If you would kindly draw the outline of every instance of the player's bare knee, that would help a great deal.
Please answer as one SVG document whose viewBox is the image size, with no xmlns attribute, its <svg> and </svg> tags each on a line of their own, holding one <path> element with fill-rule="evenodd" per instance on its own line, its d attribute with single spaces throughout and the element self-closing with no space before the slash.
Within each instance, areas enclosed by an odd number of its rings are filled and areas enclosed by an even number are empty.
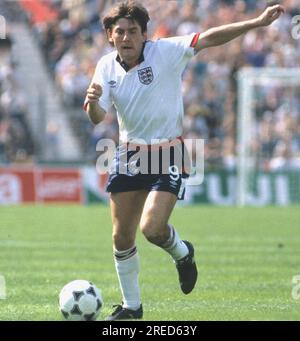
<svg viewBox="0 0 300 341">
<path fill-rule="evenodd" d="M 148 224 L 141 225 L 141 230 L 147 240 L 152 243 L 159 246 L 165 243 L 169 236 L 168 235 L 168 231 L 166 231 L 164 224 L 152 223 L 146 223 Z"/>
<path fill-rule="evenodd" d="M 135 242 L 135 238 L 125 233 L 115 232 L 113 232 L 112 237 L 114 248 L 119 251 L 127 250 L 131 248 L 134 244 Z"/>
</svg>

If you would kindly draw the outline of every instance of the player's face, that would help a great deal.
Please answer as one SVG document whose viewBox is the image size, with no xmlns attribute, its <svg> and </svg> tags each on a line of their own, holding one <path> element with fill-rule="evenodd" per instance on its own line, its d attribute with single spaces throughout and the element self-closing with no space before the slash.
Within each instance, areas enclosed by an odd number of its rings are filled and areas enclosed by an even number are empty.
<svg viewBox="0 0 300 341">
<path fill-rule="evenodd" d="M 128 19 L 120 18 L 116 23 L 111 32 L 108 32 L 109 36 L 109 41 L 114 44 L 122 61 L 132 67 L 136 65 L 142 50 L 143 44 L 147 38 L 146 32 L 142 33 L 141 27 L 136 21 L 132 21 Z"/>
</svg>

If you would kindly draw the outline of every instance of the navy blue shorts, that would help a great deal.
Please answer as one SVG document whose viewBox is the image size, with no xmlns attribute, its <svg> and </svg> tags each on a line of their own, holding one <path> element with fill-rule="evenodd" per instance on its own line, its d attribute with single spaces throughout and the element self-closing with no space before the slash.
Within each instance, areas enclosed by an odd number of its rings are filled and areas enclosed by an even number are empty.
<svg viewBox="0 0 300 341">
<path fill-rule="evenodd" d="M 139 190 L 156 191 L 163 191 L 173 193 L 180 200 L 184 199 L 185 187 L 185 180 L 189 177 L 188 173 L 190 162 L 184 145 L 181 141 L 174 146 L 159 148 L 142 150 L 138 147 L 133 150 L 126 145 L 122 145 L 118 147 L 115 154 L 110 172 L 106 191 L 112 193 L 135 191 Z"/>
</svg>

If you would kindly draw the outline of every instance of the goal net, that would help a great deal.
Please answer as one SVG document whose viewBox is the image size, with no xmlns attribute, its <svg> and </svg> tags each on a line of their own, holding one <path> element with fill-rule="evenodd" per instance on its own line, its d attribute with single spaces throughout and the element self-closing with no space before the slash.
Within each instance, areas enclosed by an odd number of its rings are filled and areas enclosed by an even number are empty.
<svg viewBox="0 0 300 341">
<path fill-rule="evenodd" d="M 237 134 L 237 202 L 238 206 L 274 204 L 285 205 L 296 202 L 300 202 L 300 68 L 292 69 L 268 68 L 243 68 L 238 75 L 238 111 Z"/>
</svg>

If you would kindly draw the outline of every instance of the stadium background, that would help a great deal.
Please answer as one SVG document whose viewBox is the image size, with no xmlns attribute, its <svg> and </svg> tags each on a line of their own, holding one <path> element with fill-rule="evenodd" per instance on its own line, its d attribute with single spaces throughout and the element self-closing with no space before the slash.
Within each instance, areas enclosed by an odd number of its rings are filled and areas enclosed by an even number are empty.
<svg viewBox="0 0 300 341">
<path fill-rule="evenodd" d="M 68 281 L 81 276 L 93 280 L 106 290 L 104 297 L 109 302 L 116 302 L 117 286 L 110 254 L 110 226 L 108 209 L 105 205 L 87 207 L 63 205 L 57 206 L 39 205 L 43 203 L 96 203 L 108 200 L 104 190 L 106 175 L 98 176 L 95 167 L 97 157 L 96 144 L 99 139 L 108 138 L 118 141 L 118 131 L 115 112 L 109 113 L 101 124 L 93 128 L 82 109 L 85 93 L 98 59 L 111 49 L 107 43 L 105 33 L 99 24 L 99 13 L 103 14 L 116 1 L 104 0 L 29 0 L 10 1 L 2 0 L 0 4 L 0 15 L 6 19 L 6 39 L 0 39 L 0 205 L 9 205 L 0 208 L 1 242 L 2 258 L 0 272 L 7 278 L 7 291 L 13 302 L 6 307 L 0 299 L 0 319 L 58 319 L 55 302 L 58 288 Z M 213 206 L 197 206 L 178 208 L 174 213 L 175 226 L 190 225 L 190 234 L 201 246 L 202 274 L 206 280 L 202 286 L 202 293 L 185 303 L 185 316 L 176 316 L 176 309 L 183 309 L 178 293 L 158 285 L 157 289 L 162 291 L 161 297 L 148 283 L 144 293 L 162 302 L 153 305 L 146 317 L 150 319 L 299 319 L 299 306 L 290 297 L 292 276 L 299 274 L 299 207 L 253 209 L 217 208 L 213 205 L 233 206 L 236 202 L 235 182 L 238 144 L 237 139 L 237 73 L 243 67 L 300 68 L 300 39 L 294 39 L 291 35 L 293 17 L 300 13 L 300 5 L 298 0 L 287 0 L 279 2 L 285 6 L 286 13 L 269 28 L 255 30 L 225 46 L 202 51 L 191 61 L 183 76 L 183 88 L 185 112 L 184 137 L 205 139 L 205 177 L 203 185 L 188 189 L 186 203 L 209 203 Z M 300 88 L 278 90 L 267 87 L 256 102 L 255 151 L 258 171 L 270 177 L 269 196 L 258 190 L 253 204 L 257 206 L 279 205 L 286 206 L 300 202 Z M 202 32 L 211 27 L 253 17 L 262 11 L 270 1 L 237 0 L 185 1 L 145 0 L 143 2 L 150 12 L 149 38 L 153 39 L 195 32 Z M 279 173 L 291 179 L 287 190 L 289 199 L 282 200 L 281 192 L 276 190 L 276 178 Z M 161 262 L 161 254 L 143 244 L 145 254 L 156 263 Z M 146 259 L 145 264 L 156 276 L 175 276 L 169 270 L 157 271 Z M 105 265 L 100 266 L 99 243 L 104 246 L 101 252 Z M 80 269 L 74 267 L 74 260 L 81 256 Z M 174 300 L 172 309 L 167 305 L 171 296 Z M 83 233 L 82 226 L 89 226 L 88 234 Z M 98 224 L 105 228 L 99 237 Z M 31 297 L 24 301 L 24 289 Z M 32 292 L 38 297 L 32 305 Z M 22 203 L 38 205 L 15 206 Z M 223 269 L 215 270 L 220 263 Z"/>
<path fill-rule="evenodd" d="M 12 203 L 24 200 L 45 201 L 60 199 L 64 201 L 74 200 L 89 201 L 106 200 L 104 186 L 106 178 L 97 176 L 94 165 L 97 159 L 96 142 L 103 138 L 108 138 L 118 141 L 118 130 L 115 112 L 109 113 L 100 125 L 93 127 L 82 110 L 85 93 L 99 58 L 110 50 L 105 34 L 99 22 L 99 12 L 102 16 L 113 2 L 97 0 L 81 1 L 24 1 L 1 1 L 1 14 L 7 21 L 7 39 L 1 40 L 0 151 L 0 161 L 2 165 L 17 166 L 9 171 L 11 177 L 5 177 L 8 171 L 2 168 L 0 203 Z M 255 30 L 227 45 L 201 52 L 192 61 L 183 75 L 183 88 L 185 112 L 184 125 L 184 138 L 205 138 L 205 180 L 203 185 L 196 188 L 190 188 L 187 193 L 187 202 L 209 202 L 214 204 L 231 205 L 236 202 L 236 193 L 231 181 L 237 167 L 237 72 L 243 67 L 275 67 L 292 68 L 300 66 L 300 40 L 291 37 L 292 19 L 299 11 L 299 4 L 295 1 L 283 1 L 286 11 L 285 15 L 268 29 Z M 259 157 L 259 169 L 275 177 L 278 171 L 300 171 L 300 104 L 299 87 L 291 91 L 287 89 L 268 89 L 257 99 L 256 110 L 257 117 L 255 154 Z M 266 5 L 266 1 L 149 1 L 144 2 L 150 12 L 149 38 L 153 39 L 195 32 L 202 32 L 212 26 L 246 19 L 260 13 Z M 272 194 L 266 199 L 257 196 L 253 203 L 258 205 L 275 204 L 287 204 L 300 201 L 299 179 L 294 175 L 291 185 L 290 198 L 286 203 L 280 200 L 280 192 L 274 194 L 273 181 L 267 190 Z M 32 174 L 20 172 L 20 165 L 79 165 L 85 168 L 54 173 L 47 169 L 35 168 Z M 26 187 L 27 193 L 15 193 L 17 188 Z M 32 184 L 40 183 L 41 188 Z"/>
</svg>

